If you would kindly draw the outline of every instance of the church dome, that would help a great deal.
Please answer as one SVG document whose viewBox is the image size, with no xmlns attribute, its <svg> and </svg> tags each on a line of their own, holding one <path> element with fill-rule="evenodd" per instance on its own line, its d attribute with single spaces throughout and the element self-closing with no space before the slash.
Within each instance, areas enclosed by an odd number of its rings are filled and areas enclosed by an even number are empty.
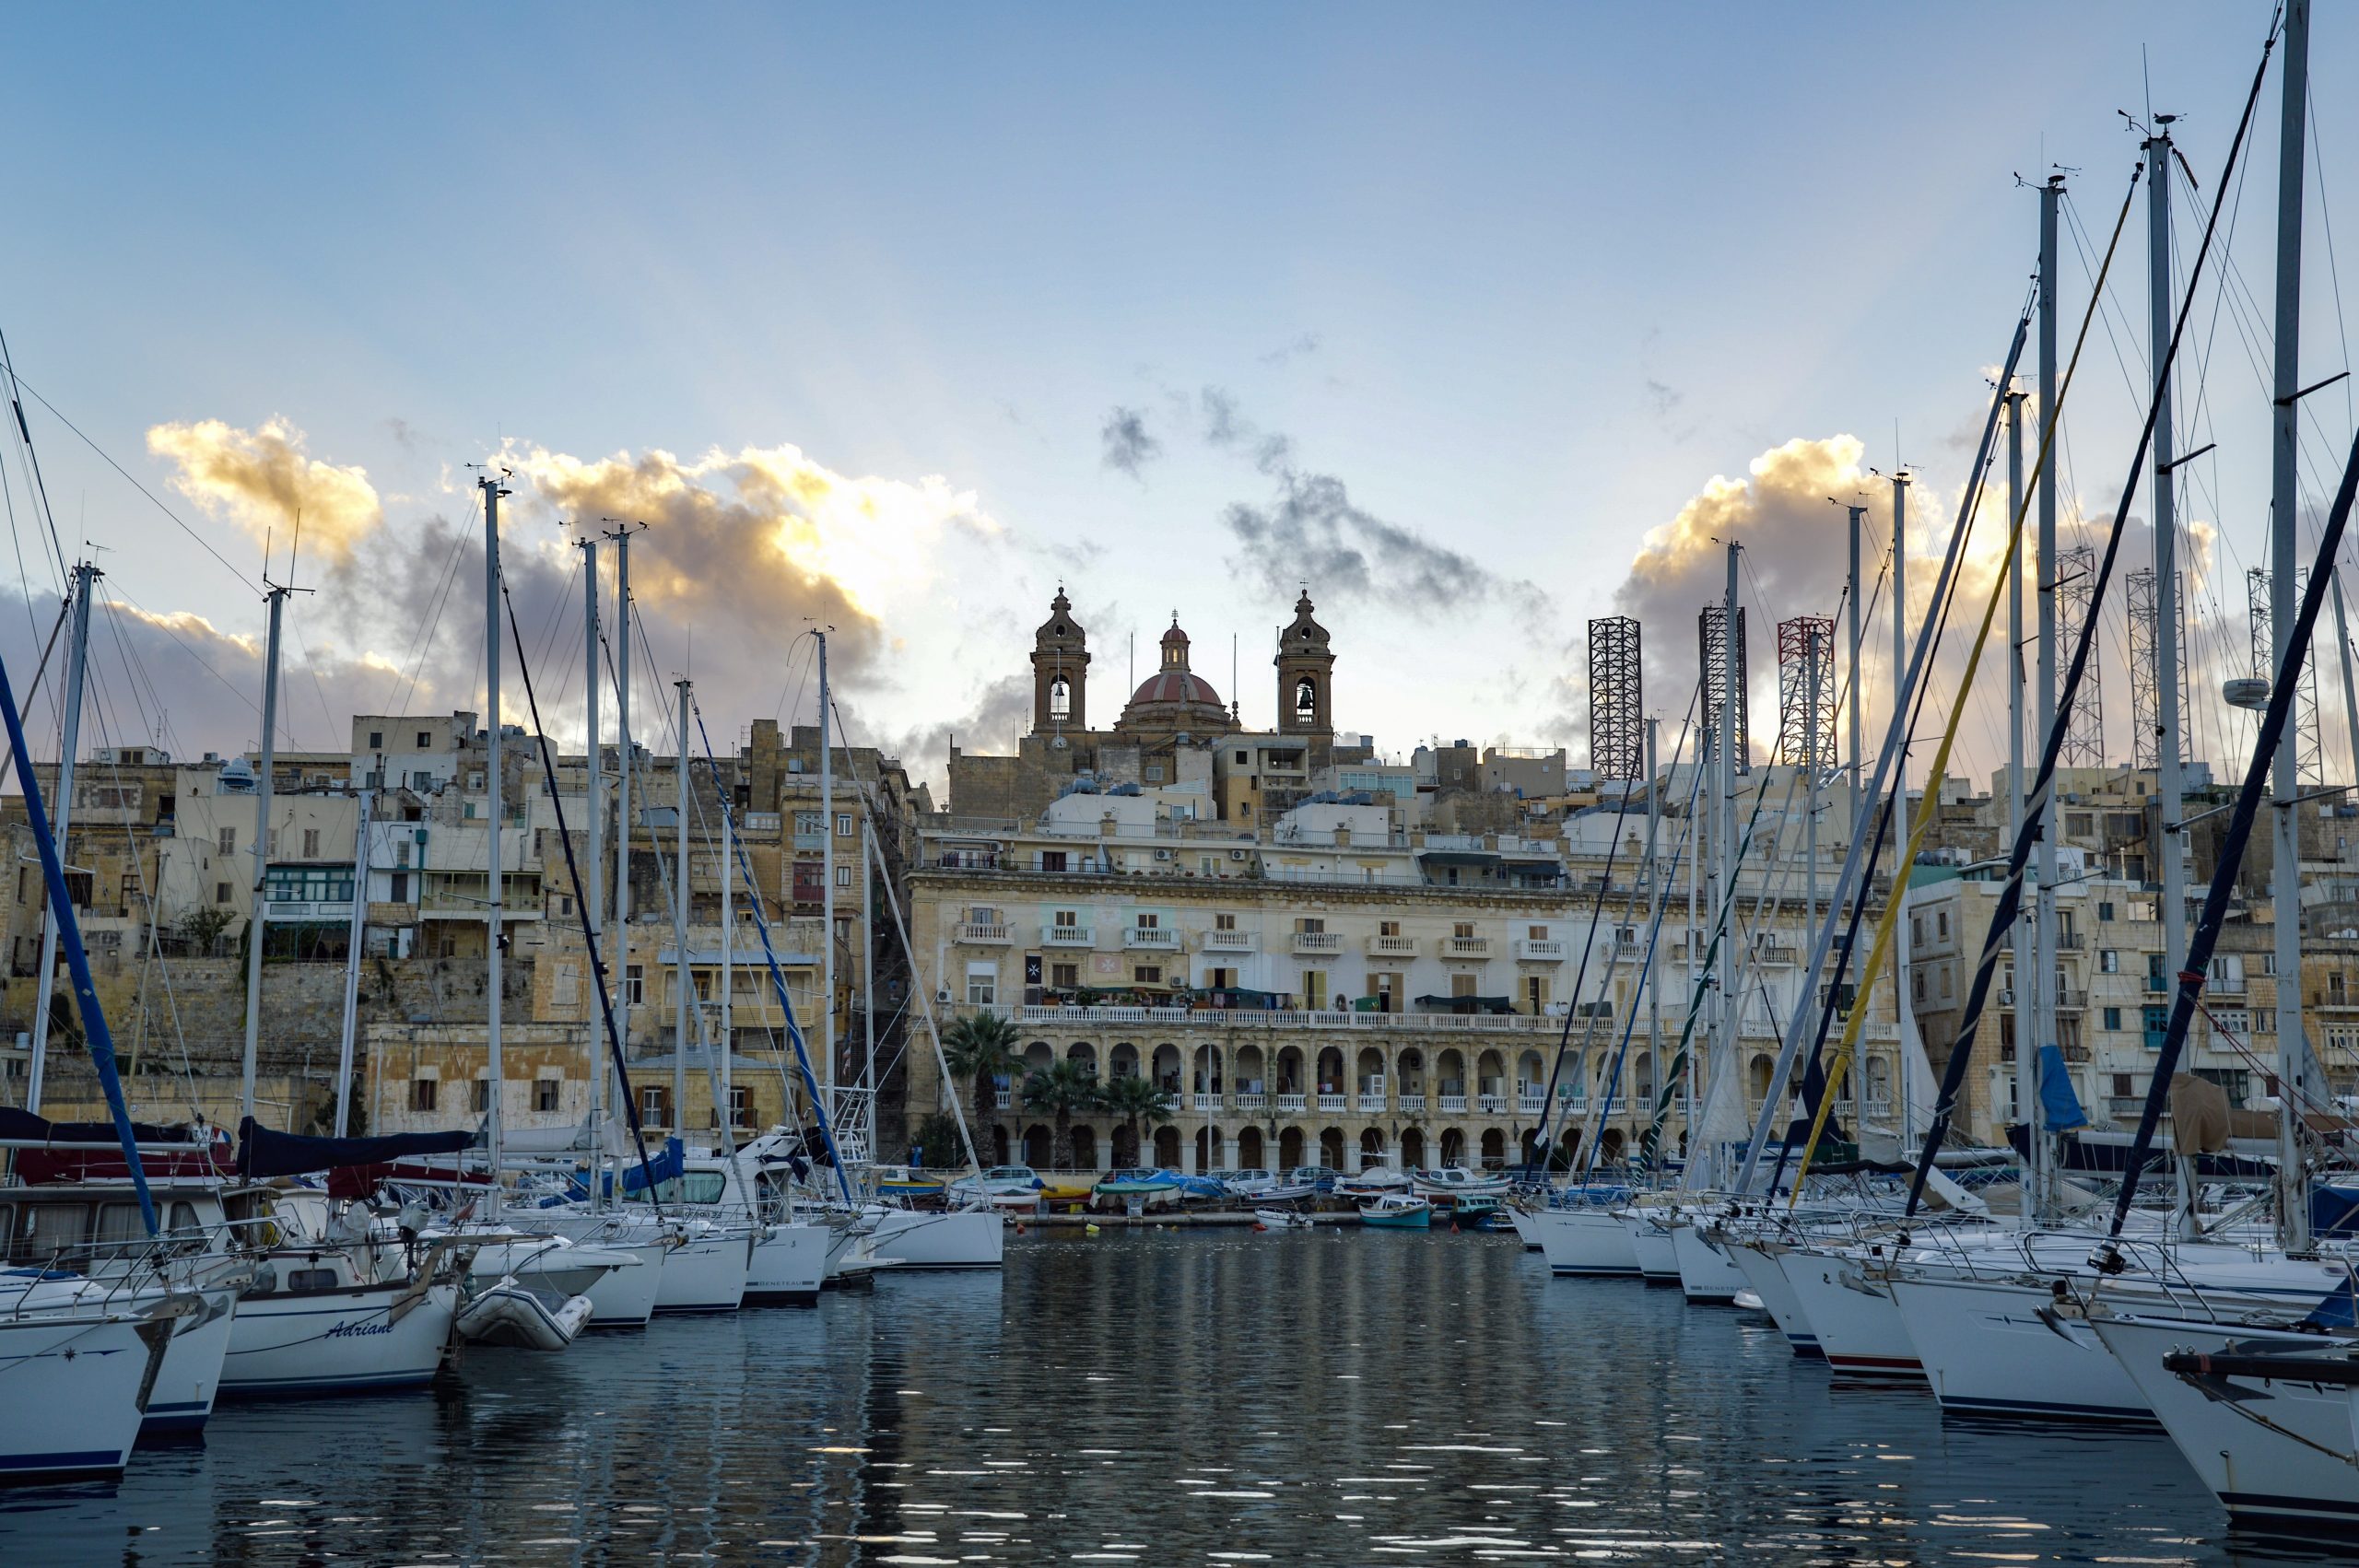
<svg viewBox="0 0 2359 1568">
<path fill-rule="evenodd" d="M 1126 732 L 1175 733 L 1181 731 L 1224 732 L 1232 719 L 1214 687 L 1189 669 L 1190 640 L 1174 615 L 1172 626 L 1161 636 L 1161 666 L 1134 690 L 1116 727 Z"/>
<path fill-rule="evenodd" d="M 1184 668 L 1160 670 L 1140 685 L 1130 699 L 1133 704 L 1194 704 L 1222 708 L 1222 700 L 1210 684 Z"/>
</svg>

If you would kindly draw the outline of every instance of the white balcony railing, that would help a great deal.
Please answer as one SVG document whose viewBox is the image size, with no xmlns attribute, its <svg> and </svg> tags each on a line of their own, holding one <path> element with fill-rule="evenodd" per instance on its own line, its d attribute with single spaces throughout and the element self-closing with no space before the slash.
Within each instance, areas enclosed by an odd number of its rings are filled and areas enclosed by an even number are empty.
<svg viewBox="0 0 2359 1568">
<path fill-rule="evenodd" d="M 1399 1096 L 1399 1110 L 1405 1115 L 1414 1115 L 1422 1114 L 1426 1108 L 1426 1096 L 1421 1093 L 1404 1093 Z"/>
<path fill-rule="evenodd" d="M 1041 928 L 1043 944 L 1053 947 L 1090 947 L 1095 945 L 1094 928 L 1074 925 L 1049 925 Z"/>
<path fill-rule="evenodd" d="M 1303 1094 L 1294 1094 L 1281 1093 L 1276 1096 L 1277 1109 L 1282 1112 L 1304 1112 L 1307 1108 L 1307 1095 Z"/>
<path fill-rule="evenodd" d="M 960 943 L 1005 945 L 1012 942 L 1012 930 L 1006 923 L 968 921 L 959 923 L 957 927 L 955 940 Z"/>
<path fill-rule="evenodd" d="M 1252 933 L 1236 930 L 1212 930 L 1203 933 L 1203 950 L 1210 952 L 1248 952 L 1255 950 L 1255 939 Z"/>
<path fill-rule="evenodd" d="M 1191 1106 L 1194 1111 L 1204 1113 L 1216 1111 L 1221 1108 L 1220 1105 L 1221 1095 L 1215 1094 L 1198 1092 L 1191 1096 Z"/>
<path fill-rule="evenodd" d="M 1475 1035 L 1541 1033 L 1553 1037 L 1562 1031 L 1562 1017 L 1513 1013 L 1386 1012 L 1309 1009 L 1190 1008 L 1044 1004 L 1000 1004 L 995 1011 L 1019 1024 L 1065 1025 L 1109 1024 L 1170 1024 L 1226 1028 Z M 1866 1025 L 1868 1039 L 1892 1039 L 1894 1024 L 1888 1020 Z M 1086 946 L 1086 941 L 1059 945 Z"/>
<path fill-rule="evenodd" d="M 1477 1096 L 1477 1109 L 1482 1115 L 1506 1115 L 1506 1096 L 1496 1094 L 1482 1094 Z"/>
<path fill-rule="evenodd" d="M 1367 938 L 1367 952 L 1374 956 L 1414 958 L 1418 953 L 1418 940 L 1414 937 L 1395 935 L 1378 935 Z"/>
<path fill-rule="evenodd" d="M 1466 1111 L 1468 1103 L 1466 1095 L 1443 1094 L 1438 1096 L 1438 1109 L 1441 1114 L 1461 1114 Z"/>
<path fill-rule="evenodd" d="M 1560 940 L 1519 939 L 1516 943 L 1517 955 L 1519 959 L 1529 962 L 1561 962 L 1567 957 L 1567 943 Z"/>
<path fill-rule="evenodd" d="M 1324 931 L 1296 931 L 1291 934 L 1291 947 L 1293 952 L 1306 954 L 1333 954 L 1342 951 L 1342 938 L 1340 933 Z"/>
<path fill-rule="evenodd" d="M 1180 936 L 1177 930 L 1169 928 L 1132 926 L 1123 929 L 1123 945 L 1127 950 L 1177 951 L 1180 945 Z"/>
<path fill-rule="evenodd" d="M 1452 936 L 1445 940 L 1445 955 L 1456 958 L 1487 958 L 1490 951 L 1489 938 Z"/>
<path fill-rule="evenodd" d="M 1520 1094 L 1517 1101 L 1517 1110 L 1519 1115 L 1537 1117 L 1545 1109 L 1545 1097 L 1541 1094 Z"/>
<path fill-rule="evenodd" d="M 1373 1093 L 1363 1092 L 1356 1095 L 1356 1108 L 1361 1115 L 1380 1115 L 1385 1110 L 1385 1095 L 1381 1091 Z"/>
<path fill-rule="evenodd" d="M 1347 1096 L 1340 1094 L 1322 1094 L 1317 1096 L 1317 1108 L 1323 1112 L 1341 1112 L 1346 1109 Z"/>
<path fill-rule="evenodd" d="M 1270 1094 L 1261 1092 L 1240 1092 L 1235 1096 L 1239 1111 L 1262 1111 L 1269 1107 Z"/>
<path fill-rule="evenodd" d="M 1000 1089 L 995 1092 L 994 1100 L 997 1108 L 1003 1110 L 1011 1108 L 1014 1102 L 1014 1095 L 1011 1089 Z"/>
</svg>

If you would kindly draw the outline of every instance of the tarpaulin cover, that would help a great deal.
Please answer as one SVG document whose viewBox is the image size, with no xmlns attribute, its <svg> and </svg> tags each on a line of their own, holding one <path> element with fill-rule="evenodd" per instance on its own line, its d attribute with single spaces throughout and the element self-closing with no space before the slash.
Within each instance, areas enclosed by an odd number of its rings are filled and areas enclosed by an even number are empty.
<svg viewBox="0 0 2359 1568">
<path fill-rule="evenodd" d="M 473 1146 L 476 1136 L 468 1130 L 340 1139 L 306 1137 L 264 1129 L 248 1117 L 241 1119 L 236 1169 L 240 1175 L 250 1177 L 292 1176 L 348 1167 L 383 1164 L 406 1157 L 454 1153 Z"/>
<path fill-rule="evenodd" d="M 2040 1096 L 2045 1129 L 2052 1132 L 2069 1131 L 2090 1125 L 2072 1087 L 2060 1047 L 2047 1044 L 2039 1048 Z"/>
<path fill-rule="evenodd" d="M 2313 1188 L 2311 1194 L 2311 1223 L 2313 1234 L 2319 1238 L 2359 1236 L 2359 1188 L 2320 1185 Z"/>
<path fill-rule="evenodd" d="M 14 1167 L 18 1179 L 29 1185 L 127 1178 L 130 1173 L 112 1122 L 53 1122 L 21 1109 L 0 1107 L 0 1139 L 73 1144 L 103 1144 L 103 1149 L 21 1149 L 15 1152 Z M 214 1176 L 229 1174 L 230 1151 L 226 1139 L 206 1142 L 204 1129 L 187 1126 L 133 1123 L 133 1135 L 140 1145 L 197 1145 L 185 1154 L 144 1153 L 143 1170 L 149 1176 Z"/>
</svg>

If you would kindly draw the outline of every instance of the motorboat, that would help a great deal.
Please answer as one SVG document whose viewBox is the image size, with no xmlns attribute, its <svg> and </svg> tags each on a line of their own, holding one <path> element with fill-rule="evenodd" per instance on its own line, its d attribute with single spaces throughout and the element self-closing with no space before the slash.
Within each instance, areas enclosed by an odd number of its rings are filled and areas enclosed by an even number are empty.
<svg viewBox="0 0 2359 1568">
<path fill-rule="evenodd" d="M 1410 1176 L 1411 1190 L 1428 1198 L 1454 1199 L 1477 1196 L 1500 1197 L 1510 1191 L 1512 1180 L 1505 1176 L 1487 1176 L 1458 1166 L 1414 1170 Z"/>
<path fill-rule="evenodd" d="M 1264 1207 L 1254 1210 L 1255 1222 L 1268 1230 L 1309 1229 L 1316 1227 L 1312 1216 L 1299 1211 Z"/>
<path fill-rule="evenodd" d="M 529 1281 L 510 1274 L 475 1289 L 457 1313 L 454 1327 L 461 1339 L 470 1342 L 549 1352 L 564 1350 L 591 1320 L 594 1308 L 587 1295 L 563 1295 L 547 1283 Z"/>
<path fill-rule="evenodd" d="M 928 1175 L 917 1168 L 904 1165 L 881 1165 L 870 1167 L 874 1190 L 878 1196 L 906 1201 L 940 1198 L 945 1195 L 946 1182 L 944 1178 Z"/>
<path fill-rule="evenodd" d="M 1365 1225 L 1381 1228 L 1429 1228 L 1434 1211 L 1433 1204 L 1424 1198 L 1403 1192 L 1389 1192 L 1358 1205 L 1359 1215 Z"/>
<path fill-rule="evenodd" d="M 955 1204 L 988 1203 L 996 1207 L 1030 1209 L 1041 1201 L 1045 1184 L 1032 1167 L 1021 1164 L 998 1166 L 949 1182 L 945 1196 Z"/>
<path fill-rule="evenodd" d="M 1370 1200 L 1391 1195 L 1408 1195 L 1412 1181 L 1407 1174 L 1394 1167 L 1371 1165 L 1352 1176 L 1337 1180 L 1332 1189 L 1334 1196 L 1355 1201 Z"/>
<path fill-rule="evenodd" d="M 1138 1168 L 1120 1169 L 1100 1179 L 1094 1189 L 1093 1202 L 1104 1207 L 1126 1207 L 1134 1199 L 1144 1208 L 1160 1207 L 1180 1202 L 1183 1191 L 1177 1176 L 1166 1172 Z"/>
</svg>

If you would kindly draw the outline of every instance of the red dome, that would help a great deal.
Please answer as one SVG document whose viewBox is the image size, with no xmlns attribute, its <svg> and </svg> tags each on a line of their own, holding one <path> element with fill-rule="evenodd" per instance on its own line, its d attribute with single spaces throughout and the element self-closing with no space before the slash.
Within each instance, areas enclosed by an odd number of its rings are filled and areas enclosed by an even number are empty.
<svg viewBox="0 0 2359 1568">
<path fill-rule="evenodd" d="M 1138 686 L 1131 699 L 1132 704 L 1199 704 L 1217 708 L 1224 706 L 1215 690 L 1206 682 L 1184 669 L 1167 669 L 1156 673 Z"/>
</svg>

